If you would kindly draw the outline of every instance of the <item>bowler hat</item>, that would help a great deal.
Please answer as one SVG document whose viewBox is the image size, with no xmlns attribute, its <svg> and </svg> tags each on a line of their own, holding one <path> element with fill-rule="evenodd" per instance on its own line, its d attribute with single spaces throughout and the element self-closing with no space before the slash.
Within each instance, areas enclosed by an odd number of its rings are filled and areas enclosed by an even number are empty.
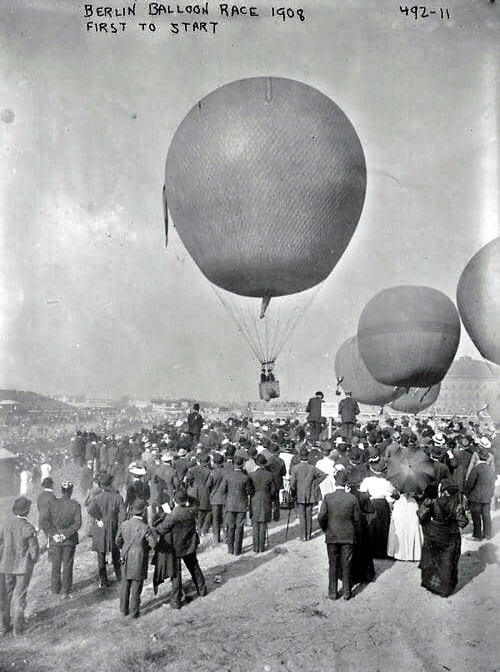
<svg viewBox="0 0 500 672">
<path fill-rule="evenodd" d="M 130 509 L 130 513 L 133 515 L 142 515 L 144 512 L 147 506 L 146 502 L 142 499 L 137 498 L 133 502 Z"/>
<path fill-rule="evenodd" d="M 29 512 L 32 504 L 31 500 L 23 496 L 19 496 L 13 503 L 12 511 L 15 515 L 22 516 L 26 516 Z"/>
</svg>

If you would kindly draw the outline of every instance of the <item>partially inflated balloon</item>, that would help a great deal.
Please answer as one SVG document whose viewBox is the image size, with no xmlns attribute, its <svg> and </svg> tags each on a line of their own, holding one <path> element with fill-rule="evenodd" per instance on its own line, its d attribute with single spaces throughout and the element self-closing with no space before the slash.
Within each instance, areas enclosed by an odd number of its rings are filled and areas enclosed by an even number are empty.
<svg viewBox="0 0 500 672">
<path fill-rule="evenodd" d="M 357 335 L 360 354 L 369 371 L 377 381 L 387 385 L 407 387 L 428 387 L 439 383 L 445 376 L 454 358 L 460 340 L 460 320 L 457 310 L 451 300 L 444 294 L 436 289 L 419 286 L 398 286 L 380 291 L 366 304 L 359 319 Z"/>
<path fill-rule="evenodd" d="M 486 245 L 472 257 L 461 274 L 457 289 L 457 303 L 462 321 L 469 335 L 483 357 L 500 365 L 500 236 Z"/>
<path fill-rule="evenodd" d="M 206 277 L 218 287 L 243 296 L 270 297 L 296 293 L 317 285 L 327 277 L 341 257 L 355 230 L 362 211 L 366 188 L 366 165 L 360 141 L 347 116 L 332 100 L 314 88 L 297 81 L 274 77 L 256 77 L 233 82 L 215 90 L 195 105 L 180 124 L 172 140 L 167 156 L 165 183 L 168 209 L 181 239 L 194 260 Z"/>
<path fill-rule="evenodd" d="M 357 337 L 353 336 L 342 343 L 337 352 L 335 360 L 335 372 L 338 380 L 342 379 L 341 384 L 344 390 L 351 391 L 353 399 L 364 404 L 384 406 L 393 400 L 403 392 L 391 385 L 384 385 L 375 380 L 368 370 L 359 353 Z"/>
<path fill-rule="evenodd" d="M 435 403 L 439 395 L 441 385 L 437 384 L 429 389 L 425 390 L 421 388 L 410 389 L 410 391 L 404 394 L 390 404 L 390 406 L 393 410 L 404 413 L 415 414 L 425 410 Z"/>
</svg>

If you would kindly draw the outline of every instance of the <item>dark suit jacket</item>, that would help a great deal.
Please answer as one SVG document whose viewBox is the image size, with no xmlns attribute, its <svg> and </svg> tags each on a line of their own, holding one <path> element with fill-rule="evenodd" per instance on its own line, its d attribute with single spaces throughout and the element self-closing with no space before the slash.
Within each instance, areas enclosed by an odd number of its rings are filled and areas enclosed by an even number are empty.
<svg viewBox="0 0 500 672">
<path fill-rule="evenodd" d="M 68 546 L 79 544 L 78 531 L 82 525 L 81 506 L 77 501 L 68 497 L 64 496 L 60 498 L 52 500 L 49 505 L 47 521 L 47 532 L 51 537 L 57 534 L 63 534 L 66 538 L 62 544 Z"/>
<path fill-rule="evenodd" d="M 210 505 L 224 505 L 226 497 L 225 493 L 226 471 L 220 466 L 216 466 L 212 471 L 206 484 L 210 494 Z"/>
<path fill-rule="evenodd" d="M 321 528 L 325 533 L 325 543 L 340 543 L 353 544 L 356 539 L 356 534 L 360 527 L 361 516 L 359 504 L 355 496 L 350 493 L 345 492 L 342 488 L 331 493 L 327 494 L 321 505 L 318 517 L 318 522 Z"/>
<path fill-rule="evenodd" d="M 49 506 L 50 502 L 56 499 L 55 493 L 51 490 L 45 490 L 40 493 L 37 499 L 37 506 L 39 515 L 38 520 L 39 527 L 45 532 L 47 531 L 47 521 Z"/>
<path fill-rule="evenodd" d="M 258 467 L 250 476 L 254 489 L 254 494 L 252 498 L 252 520 L 255 522 L 270 522 L 272 517 L 272 498 L 279 490 L 277 487 L 272 474 L 263 467 Z"/>
<path fill-rule="evenodd" d="M 323 472 L 307 462 L 302 461 L 292 467 L 290 479 L 290 486 L 295 495 L 297 502 L 301 504 L 316 503 L 318 500 L 318 490 L 317 486 L 328 476 Z"/>
<path fill-rule="evenodd" d="M 207 485 L 211 472 L 211 471 L 208 467 L 201 465 L 191 466 L 186 475 L 186 483 L 188 487 L 188 494 L 196 499 L 197 507 L 201 510 L 210 510 L 210 493 Z"/>
<path fill-rule="evenodd" d="M 307 420 L 310 422 L 321 422 L 322 418 L 322 406 L 323 400 L 319 397 L 316 396 L 309 399 L 306 407 L 306 411 L 308 414 Z"/>
<path fill-rule="evenodd" d="M 356 423 L 356 417 L 360 411 L 359 407 L 356 401 L 351 397 L 346 397 L 339 402 L 338 408 L 338 412 L 340 416 L 343 423 Z"/>
<path fill-rule="evenodd" d="M 225 508 L 226 512 L 246 512 L 248 509 L 248 498 L 253 495 L 254 491 L 253 483 L 249 476 L 240 469 L 235 469 L 226 473 L 224 490 L 226 495 Z M 271 474 L 268 475 L 273 479 Z"/>
<path fill-rule="evenodd" d="M 156 526 L 156 530 L 161 536 L 165 535 L 170 531 L 172 535 L 172 543 L 176 557 L 183 557 L 194 553 L 199 543 L 199 538 L 196 529 L 196 514 L 193 508 L 176 504 L 176 506 L 170 514 L 166 514 L 162 521 Z"/>
<path fill-rule="evenodd" d="M 471 471 L 465 485 L 464 492 L 470 502 L 481 503 L 488 503 L 494 495 L 495 475 L 494 469 L 483 462 L 481 462 L 471 469 Z"/>
</svg>

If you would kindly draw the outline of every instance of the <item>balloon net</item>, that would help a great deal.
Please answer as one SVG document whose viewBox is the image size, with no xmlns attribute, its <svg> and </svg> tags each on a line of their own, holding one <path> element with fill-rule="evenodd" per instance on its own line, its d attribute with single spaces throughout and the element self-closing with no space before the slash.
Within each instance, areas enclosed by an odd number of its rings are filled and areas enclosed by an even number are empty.
<svg viewBox="0 0 500 672">
<path fill-rule="evenodd" d="M 321 284 L 307 291 L 292 295 L 272 298 L 262 318 L 261 315 L 262 299 L 236 295 L 211 285 L 226 311 L 232 319 L 254 355 L 262 365 L 273 364 L 309 308 L 321 288 Z"/>
</svg>

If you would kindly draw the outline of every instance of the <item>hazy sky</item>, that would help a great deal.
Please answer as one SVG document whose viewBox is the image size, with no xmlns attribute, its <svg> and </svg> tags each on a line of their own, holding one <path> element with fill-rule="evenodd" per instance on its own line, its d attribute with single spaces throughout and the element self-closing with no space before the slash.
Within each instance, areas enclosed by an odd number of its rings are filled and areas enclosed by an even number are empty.
<svg viewBox="0 0 500 672">
<path fill-rule="evenodd" d="M 466 262 L 480 247 L 498 235 L 498 65 L 500 61 L 500 7 L 485 0 L 447 0 L 451 19 L 440 19 L 439 4 L 428 5 L 437 13 L 417 20 L 401 13 L 399 0 L 307 0 L 300 3 L 307 21 L 270 19 L 271 1 L 257 2 L 260 18 L 224 20 L 217 16 L 218 3 L 210 3 L 212 19 L 220 22 L 215 35 L 171 35 L 167 26 L 176 16 L 156 18 L 156 33 L 141 32 L 135 24 L 145 20 L 144 2 L 137 2 L 137 18 L 129 22 L 126 34 L 102 35 L 85 31 L 82 3 L 72 0 L 11 0 L 0 21 L 0 337 L 0 386 L 50 393 L 145 397 L 155 395 L 242 400 L 255 398 L 258 364 L 210 287 L 171 227 L 169 245 L 165 250 L 161 199 L 166 153 L 175 129 L 192 106 L 216 87 L 244 77 L 274 75 L 304 81 L 332 98 L 347 113 L 362 142 L 368 167 L 368 186 L 363 213 L 352 241 L 282 353 L 279 369 L 283 398 L 306 398 L 317 389 L 334 387 L 333 361 L 339 344 L 355 333 L 361 308 L 379 289 L 399 284 L 422 284 L 438 288 L 455 300 L 456 284 Z M 478 354 L 463 330 L 459 354 Z"/>
</svg>

